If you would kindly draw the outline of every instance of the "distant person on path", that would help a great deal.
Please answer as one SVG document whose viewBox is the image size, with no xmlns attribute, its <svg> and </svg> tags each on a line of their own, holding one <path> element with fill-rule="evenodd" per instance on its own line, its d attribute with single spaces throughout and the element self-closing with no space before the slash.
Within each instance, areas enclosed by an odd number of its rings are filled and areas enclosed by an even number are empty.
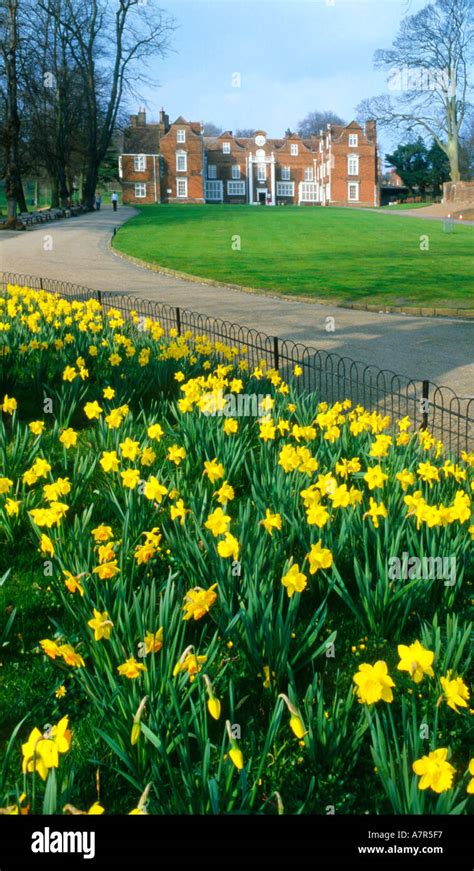
<svg viewBox="0 0 474 871">
<path fill-rule="evenodd" d="M 101 196 L 98 192 L 96 195 L 95 202 L 97 212 L 98 211 L 100 211 L 101 204 L 102 200 Z"/>
<path fill-rule="evenodd" d="M 116 193 L 115 190 L 112 194 L 111 199 L 113 207 L 114 212 L 117 211 L 118 197 L 117 191 Z"/>
</svg>

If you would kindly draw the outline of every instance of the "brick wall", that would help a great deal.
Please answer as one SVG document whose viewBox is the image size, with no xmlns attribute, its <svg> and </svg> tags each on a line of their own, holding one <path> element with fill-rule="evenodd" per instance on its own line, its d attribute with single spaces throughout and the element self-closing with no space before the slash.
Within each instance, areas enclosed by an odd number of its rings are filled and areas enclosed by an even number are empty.
<svg viewBox="0 0 474 871">
<path fill-rule="evenodd" d="M 331 177 L 330 200 L 332 205 L 341 205 L 370 206 L 379 205 L 377 181 L 376 151 L 374 143 L 370 142 L 362 129 L 359 125 L 353 124 L 343 129 L 338 136 L 332 138 L 329 144 L 329 150 L 331 165 Z M 348 159 L 351 155 L 358 157 L 358 171 L 356 175 L 349 174 Z M 352 202 L 349 198 L 348 187 L 349 183 L 356 183 L 358 187 L 358 200 Z M 358 135 L 358 146 L 349 146 L 349 135 Z M 325 152 L 326 160 L 328 152 Z"/>
<path fill-rule="evenodd" d="M 121 159 L 122 169 L 122 181 L 123 203 L 128 204 L 134 203 L 151 204 L 156 202 L 160 202 L 160 155 L 145 155 L 145 170 L 135 170 L 135 159 L 134 155 L 122 155 Z M 135 184 L 145 184 L 146 195 L 143 197 L 137 197 L 135 190 Z"/>
<path fill-rule="evenodd" d="M 213 186 L 225 203 L 248 203 L 249 182 L 252 181 L 253 202 L 258 201 L 257 188 L 265 188 L 271 196 L 272 188 L 272 154 L 275 162 L 275 178 L 274 200 L 276 204 L 299 204 L 299 187 L 302 182 L 311 182 L 318 185 L 321 201 L 336 205 L 370 206 L 379 205 L 378 164 L 375 122 L 367 122 L 365 131 L 355 121 L 346 126 L 333 125 L 320 136 L 314 136 L 303 140 L 295 133 L 284 139 L 266 139 L 265 131 L 258 131 L 265 139 L 264 145 L 257 146 L 255 138 L 235 138 L 229 130 L 217 137 L 203 137 L 200 125 L 180 117 L 170 126 L 167 121 L 163 125 L 167 132 L 161 133 L 159 142 L 160 158 L 156 184 L 158 201 L 204 203 L 206 194 L 206 181 L 220 181 L 219 185 Z M 124 191 L 124 202 L 155 202 L 155 190 L 153 157 L 147 157 L 145 172 L 134 171 L 133 156 L 122 155 L 122 175 Z M 351 155 L 358 155 L 357 173 L 349 176 L 347 159 Z M 280 183 L 292 183 L 293 196 L 277 192 Z M 135 183 L 146 183 L 146 197 L 135 197 Z M 357 199 L 349 200 L 348 187 L 350 181 L 357 184 Z M 266 180 L 258 181 L 258 163 L 265 160 Z M 179 195 L 179 179 L 187 180 L 187 196 Z M 177 155 L 180 151 L 186 158 L 186 165 L 178 170 Z M 233 182 L 241 182 L 238 193 L 231 193 L 228 186 Z M 349 135 L 358 136 L 356 147 L 349 145 Z M 240 178 L 233 178 L 233 166 L 240 166 Z M 215 166 L 215 179 L 210 175 L 208 166 Z M 284 178 L 283 168 L 289 168 L 289 178 Z M 223 146 L 228 143 L 228 154 Z M 261 157 L 256 157 L 261 147 Z M 312 170 L 308 178 L 306 170 Z"/>
<path fill-rule="evenodd" d="M 171 127 L 168 133 L 161 138 L 160 145 L 160 150 L 162 157 L 162 176 L 161 180 L 162 202 L 181 202 L 185 198 L 187 202 L 204 203 L 203 174 L 203 138 L 196 130 L 196 126 L 178 119 Z M 187 179 L 187 198 L 178 197 L 178 179 Z M 186 155 L 186 170 L 177 170 L 177 152 L 181 152 Z M 178 142 L 178 130 L 185 130 L 185 142 Z"/>
<path fill-rule="evenodd" d="M 443 202 L 447 203 L 466 202 L 474 205 L 474 182 L 460 181 L 456 182 L 447 182 L 443 184 Z"/>
</svg>

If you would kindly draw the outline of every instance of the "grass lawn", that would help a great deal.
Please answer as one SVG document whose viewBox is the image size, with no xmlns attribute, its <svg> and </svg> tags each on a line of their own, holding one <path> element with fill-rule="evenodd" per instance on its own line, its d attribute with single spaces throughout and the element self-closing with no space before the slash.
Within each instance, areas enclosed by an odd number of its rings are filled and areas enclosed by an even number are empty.
<svg viewBox="0 0 474 871">
<path fill-rule="evenodd" d="M 272 208 L 218 205 L 159 205 L 140 207 L 140 213 L 119 230 L 113 241 L 115 249 L 150 262 L 199 276 L 294 296 L 312 296 L 342 302 L 361 302 L 410 306 L 448 306 L 474 308 L 473 277 L 474 227 L 455 225 L 453 233 L 445 235 L 442 222 L 395 218 L 383 214 L 339 208 L 306 208 L 290 207 Z M 428 237 L 429 250 L 420 250 L 421 236 Z"/>
</svg>

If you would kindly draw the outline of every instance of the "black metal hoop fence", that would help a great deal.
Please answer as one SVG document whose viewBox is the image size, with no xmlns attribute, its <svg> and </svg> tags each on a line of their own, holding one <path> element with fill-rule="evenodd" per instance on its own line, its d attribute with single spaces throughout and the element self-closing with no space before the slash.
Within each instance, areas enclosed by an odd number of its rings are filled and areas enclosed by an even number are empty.
<svg viewBox="0 0 474 871">
<path fill-rule="evenodd" d="M 128 317 L 133 310 L 141 317 L 149 317 L 160 322 L 165 329 L 176 329 L 178 336 L 190 331 L 194 335 L 204 335 L 241 350 L 245 348 L 249 367 L 255 367 L 263 360 L 280 371 L 284 378 L 296 364 L 303 370 L 298 382 L 298 390 L 315 393 L 315 401 L 335 402 L 349 399 L 354 403 L 390 416 L 393 421 L 408 415 L 416 428 L 428 428 L 454 454 L 474 450 L 474 395 L 460 397 L 450 387 L 437 385 L 429 380 L 417 380 L 330 352 L 268 335 L 258 330 L 163 303 L 117 292 L 94 290 L 69 282 L 13 273 L 1 273 L 3 294 L 9 284 L 23 286 L 58 294 L 68 299 L 84 301 L 95 298 L 106 309 L 115 308 Z"/>
</svg>

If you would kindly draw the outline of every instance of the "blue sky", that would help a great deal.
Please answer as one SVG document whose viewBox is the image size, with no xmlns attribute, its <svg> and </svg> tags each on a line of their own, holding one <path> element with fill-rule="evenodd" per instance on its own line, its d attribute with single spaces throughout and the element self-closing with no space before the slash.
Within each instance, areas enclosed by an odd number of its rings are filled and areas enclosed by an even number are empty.
<svg viewBox="0 0 474 871">
<path fill-rule="evenodd" d="M 362 99 L 386 91 L 386 75 L 373 69 L 373 56 L 376 48 L 390 47 L 402 16 L 415 13 L 426 5 L 426 0 L 334 0 L 334 5 L 328 0 L 176 0 L 161 0 L 160 5 L 175 17 L 178 28 L 173 37 L 173 52 L 164 60 L 158 61 L 148 73 L 161 84 L 158 88 L 143 87 L 140 92 L 150 119 L 156 119 L 162 105 L 173 120 L 180 114 L 189 120 L 210 121 L 226 129 L 235 130 L 240 127 L 264 128 L 269 136 L 282 136 L 287 127 L 295 129 L 299 121 L 310 111 L 331 109 L 350 122 L 355 115 L 355 108 Z M 388 136 L 382 134 L 382 152 L 392 144 Z M 234 87 L 236 73 L 240 75 L 240 87 Z"/>
</svg>

